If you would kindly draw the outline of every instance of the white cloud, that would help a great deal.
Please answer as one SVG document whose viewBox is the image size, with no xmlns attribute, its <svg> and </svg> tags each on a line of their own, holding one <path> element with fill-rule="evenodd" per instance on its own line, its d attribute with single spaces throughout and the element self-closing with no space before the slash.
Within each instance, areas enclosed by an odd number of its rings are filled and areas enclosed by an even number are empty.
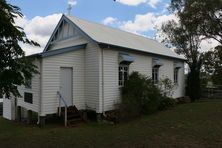
<svg viewBox="0 0 222 148">
<path fill-rule="evenodd" d="M 28 45 L 24 44 L 20 44 L 23 49 L 26 53 L 26 55 L 34 54 L 35 53 L 42 52 L 42 51 L 46 44 L 49 38 L 58 22 L 61 17 L 62 14 L 51 14 L 53 15 L 44 16 L 46 17 L 37 16 L 31 19 L 30 20 L 25 17 L 21 18 L 17 18 L 15 21 L 15 24 L 23 28 L 28 38 L 37 42 L 42 46 L 40 47 L 35 47 Z"/>
<path fill-rule="evenodd" d="M 68 5 L 74 6 L 78 3 L 77 2 L 76 0 L 68 0 Z"/>
<path fill-rule="evenodd" d="M 156 8 L 156 5 L 161 1 L 159 0 L 118 0 L 116 1 L 125 5 L 134 6 L 138 6 L 138 5 L 146 3 L 147 4 L 154 8 Z"/>
<path fill-rule="evenodd" d="M 150 30 L 153 30 L 154 29 L 154 25 L 156 18 L 156 16 L 152 13 L 149 12 L 149 13 L 143 15 L 139 14 L 135 16 L 134 20 L 130 20 L 122 23 L 122 26 L 121 24 L 120 29 L 130 32 L 138 34 L 140 34 L 144 32 L 146 32 Z"/>
<path fill-rule="evenodd" d="M 136 15 L 134 19 L 133 20 L 123 21 L 118 21 L 119 25 L 119 28 L 126 31 L 138 34 L 142 34 L 146 32 L 155 30 L 160 29 L 163 23 L 167 21 L 172 20 L 172 19 L 177 20 L 176 16 L 172 14 L 166 15 L 167 14 L 161 15 L 156 15 L 153 13 L 149 12 L 145 14 L 140 14 Z"/>
<path fill-rule="evenodd" d="M 146 0 L 117 0 L 117 2 L 127 5 L 132 6 L 136 6 L 140 4 L 145 3 L 148 1 Z"/>
<path fill-rule="evenodd" d="M 201 51 L 205 52 L 219 45 L 219 42 L 215 41 L 217 40 L 211 39 L 206 39 L 202 41 L 200 45 Z"/>
<path fill-rule="evenodd" d="M 148 3 L 151 7 L 156 8 L 156 5 L 161 1 L 159 0 L 149 0 Z"/>
<path fill-rule="evenodd" d="M 111 25 L 117 22 L 117 18 L 110 17 L 108 17 L 106 18 L 101 22 L 105 25 Z"/>
<path fill-rule="evenodd" d="M 178 20 L 177 16 L 173 14 L 168 14 L 170 15 L 163 14 L 165 15 L 160 15 L 156 18 L 154 26 L 155 30 L 157 30 L 155 37 L 156 40 L 160 42 L 165 38 L 167 37 L 166 34 L 164 34 L 161 30 L 162 25 L 168 21 L 173 20 L 177 22 L 178 22 Z"/>
</svg>

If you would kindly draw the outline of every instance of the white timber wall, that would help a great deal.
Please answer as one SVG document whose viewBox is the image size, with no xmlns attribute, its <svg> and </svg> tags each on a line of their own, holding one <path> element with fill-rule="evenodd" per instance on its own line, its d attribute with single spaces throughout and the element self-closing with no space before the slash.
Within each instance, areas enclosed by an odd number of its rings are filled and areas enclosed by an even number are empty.
<svg viewBox="0 0 222 148">
<path fill-rule="evenodd" d="M 119 63 L 118 59 L 120 51 L 109 49 L 104 49 L 103 54 L 104 52 L 104 105 L 104 111 L 106 111 L 114 109 L 114 104 L 116 104 L 119 100 L 120 102 L 120 89 L 118 85 L 118 78 L 119 80 L 118 73 L 118 69 Z M 137 71 L 142 74 L 149 76 L 151 79 L 152 75 L 152 58 L 156 58 L 145 54 L 141 54 L 130 52 L 125 52 L 128 53 L 135 58 L 135 60 L 129 67 L 129 73 L 134 72 L 132 71 Z M 173 58 L 172 60 L 161 58 L 162 62 L 163 61 L 164 65 L 160 67 L 160 69 L 159 74 L 160 78 L 165 78 L 167 77 L 173 81 L 174 63 L 175 60 Z M 178 85 L 175 90 L 173 96 L 175 98 L 180 97 L 184 95 L 183 88 L 184 90 L 184 74 L 183 69 L 182 67 L 179 71 L 179 80 Z"/>
<path fill-rule="evenodd" d="M 185 76 L 184 72 L 185 74 L 184 65 L 183 63 L 183 67 L 179 69 L 178 76 L 178 85 L 175 86 L 175 91 L 173 92 L 173 96 L 174 98 L 178 98 L 184 96 L 185 94 Z"/>
<path fill-rule="evenodd" d="M 3 116 L 5 119 L 12 120 L 12 103 L 10 99 L 8 99 L 4 98 L 3 101 Z"/>
<path fill-rule="evenodd" d="M 85 51 L 84 49 L 81 49 L 74 51 L 49 57 L 43 58 L 42 65 L 42 89 L 41 116 L 43 116 L 47 114 L 51 114 L 56 113 L 59 105 L 59 99 L 58 101 L 57 91 L 59 91 L 60 81 L 60 67 L 72 67 L 73 69 L 73 104 L 79 109 L 85 109 L 84 82 L 85 84 L 84 77 L 85 73 L 84 58 Z"/>
<path fill-rule="evenodd" d="M 40 92 L 40 74 L 34 74 L 34 75 L 31 81 L 31 88 L 25 88 L 25 86 L 22 86 L 24 85 L 18 87 L 19 93 L 20 93 L 22 97 L 21 98 L 17 98 L 17 106 L 20 106 L 27 109 L 27 110 L 31 110 L 38 113 L 39 111 Z M 24 102 L 24 94 L 25 92 L 32 93 L 33 97 L 33 101 L 32 105 L 31 103 Z M 33 62 L 33 64 L 37 66 L 37 69 L 40 73 L 40 59 L 35 59 Z"/>
<path fill-rule="evenodd" d="M 91 41 L 89 41 L 85 50 L 85 89 L 86 107 L 87 109 L 94 110 L 97 112 L 101 112 L 101 104 L 102 102 L 100 101 L 101 97 L 101 84 L 100 86 L 101 79 L 100 74 L 101 76 L 101 66 L 100 68 L 101 61 L 100 57 L 101 57 L 101 50 L 98 46 L 98 45 Z"/>
<path fill-rule="evenodd" d="M 173 82 L 174 82 L 174 62 L 182 62 L 174 59 L 170 60 L 171 59 L 162 59 L 164 58 L 161 59 L 164 65 L 159 68 L 159 75 L 161 79 L 168 78 Z M 180 68 L 178 74 L 178 84 L 175 84 L 173 91 L 172 97 L 174 98 L 178 98 L 184 96 L 185 92 L 185 82 L 184 69 L 184 64 L 180 64 L 183 65 L 183 67 Z"/>
</svg>

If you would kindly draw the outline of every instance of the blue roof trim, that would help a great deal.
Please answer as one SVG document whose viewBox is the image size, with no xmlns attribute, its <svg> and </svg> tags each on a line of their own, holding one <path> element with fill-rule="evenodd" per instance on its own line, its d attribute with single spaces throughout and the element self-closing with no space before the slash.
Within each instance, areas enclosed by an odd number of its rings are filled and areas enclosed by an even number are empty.
<svg viewBox="0 0 222 148">
<path fill-rule="evenodd" d="M 37 53 L 35 54 L 27 55 L 26 58 L 36 58 L 34 57 L 38 58 L 41 57 L 41 53 Z"/>
<path fill-rule="evenodd" d="M 50 37 L 50 38 L 47 43 L 43 51 L 44 52 L 46 52 L 49 46 L 51 41 L 52 41 L 52 39 L 54 36 L 56 32 L 61 24 L 63 20 L 64 15 L 62 15 L 58 23 L 53 31 L 53 32 Z"/>
<path fill-rule="evenodd" d="M 46 57 L 52 56 L 60 54 L 69 52 L 74 51 L 80 49 L 85 49 L 87 44 L 80 44 L 82 45 L 78 45 L 65 48 L 57 49 L 49 51 L 48 51 L 41 53 L 41 55 L 43 58 Z"/>
<path fill-rule="evenodd" d="M 153 58 L 152 63 L 153 67 L 159 67 L 163 65 L 164 65 L 162 61 L 163 60 L 161 60 L 157 58 Z"/>
<path fill-rule="evenodd" d="M 130 54 L 123 53 L 119 53 L 119 63 L 124 62 L 131 63 L 135 61 L 135 58 L 129 55 Z"/>
<path fill-rule="evenodd" d="M 179 69 L 183 67 L 183 64 L 181 63 L 176 62 L 175 64 L 174 62 L 174 68 Z"/>
</svg>

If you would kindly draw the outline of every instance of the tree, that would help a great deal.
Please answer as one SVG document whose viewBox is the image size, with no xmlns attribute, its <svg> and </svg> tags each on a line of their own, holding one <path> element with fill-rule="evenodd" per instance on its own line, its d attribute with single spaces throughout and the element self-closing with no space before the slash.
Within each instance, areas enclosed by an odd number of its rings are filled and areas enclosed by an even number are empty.
<svg viewBox="0 0 222 148">
<path fill-rule="evenodd" d="M 188 76 L 187 84 L 188 90 L 187 88 L 187 93 L 193 102 L 195 99 L 199 99 L 200 95 L 200 70 L 202 65 L 203 57 L 202 53 L 199 52 L 201 40 L 199 36 L 195 34 L 195 28 L 185 26 L 180 20 L 178 23 L 172 20 L 162 25 L 162 30 L 167 36 L 167 37 L 164 41 L 168 43 L 169 43 L 176 48 L 176 52 L 179 54 L 183 54 L 187 60 L 186 61 L 190 69 Z"/>
<path fill-rule="evenodd" d="M 170 11 L 176 14 L 179 19 L 179 23 L 172 21 L 169 22 L 162 27 L 163 30 L 169 37 L 168 41 L 174 46 L 178 49 L 177 53 L 185 55 L 187 59 L 187 63 L 190 69 L 188 76 L 187 84 L 188 88 L 187 87 L 187 92 L 190 97 L 192 101 L 200 97 L 200 71 L 203 64 L 204 58 L 205 57 L 204 53 L 200 52 L 199 47 L 201 41 L 207 38 L 212 38 L 221 43 L 222 43 L 222 0 L 213 0 L 209 1 L 205 0 L 171 0 Z"/>
<path fill-rule="evenodd" d="M 170 10 L 177 13 L 182 23 L 187 26 L 192 26 L 192 28 L 196 28 L 196 34 L 201 36 L 204 38 L 212 38 L 216 40 L 221 44 L 222 44 L 222 1 L 220 0 L 171 0 Z"/>
<path fill-rule="evenodd" d="M 0 0 L 0 54 L 1 58 L 0 59 L 0 94 L 5 94 L 8 98 L 12 95 L 16 96 L 20 96 L 16 86 L 25 84 L 25 80 L 31 78 L 33 74 L 33 73 L 37 73 L 36 68 L 32 63 L 31 60 L 25 57 L 25 53 L 20 46 L 19 43 L 23 43 L 28 44 L 35 46 L 39 46 L 37 43 L 27 38 L 25 33 L 21 27 L 15 26 L 14 18 L 21 17 L 23 16 L 19 7 L 9 4 L 4 0 Z"/>
<path fill-rule="evenodd" d="M 218 46 L 213 50 L 211 50 L 205 53 L 204 68 L 203 68 L 204 70 L 208 75 L 213 82 L 213 83 L 218 85 L 222 85 L 222 46 Z"/>
</svg>

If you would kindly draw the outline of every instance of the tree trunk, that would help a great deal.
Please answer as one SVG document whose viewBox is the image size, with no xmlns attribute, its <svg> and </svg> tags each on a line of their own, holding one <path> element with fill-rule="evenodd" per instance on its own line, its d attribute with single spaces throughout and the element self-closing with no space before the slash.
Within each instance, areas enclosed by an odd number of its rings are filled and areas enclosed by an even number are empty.
<svg viewBox="0 0 222 148">
<path fill-rule="evenodd" d="M 187 88 L 188 93 L 187 91 L 189 98 L 190 96 L 191 101 L 194 102 L 196 100 L 200 99 L 200 91 L 201 93 L 200 84 L 200 74 L 199 70 L 196 70 L 198 69 L 193 67 L 188 75 L 188 79 L 187 83 L 188 89 Z"/>
</svg>

